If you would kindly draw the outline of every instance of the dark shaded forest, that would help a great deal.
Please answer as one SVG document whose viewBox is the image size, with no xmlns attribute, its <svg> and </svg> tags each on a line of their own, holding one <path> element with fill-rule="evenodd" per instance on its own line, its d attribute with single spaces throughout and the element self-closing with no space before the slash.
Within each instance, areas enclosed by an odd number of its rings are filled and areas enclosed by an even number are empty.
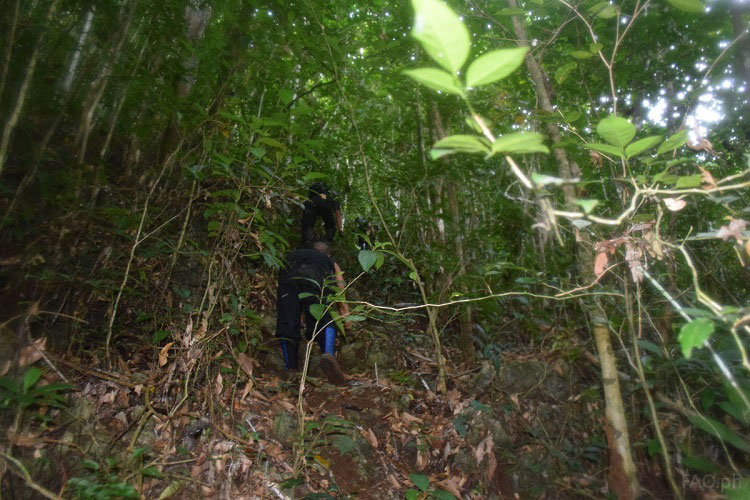
<svg viewBox="0 0 750 500">
<path fill-rule="evenodd" d="M 379 499 L 750 498 L 750 5 L 737 0 L 507 0 L 334 1 L 138 0 L 2 0 L 0 9 L 0 428 L 0 499 L 232 498 Z M 344 273 L 340 288 L 318 279 L 321 293 L 293 293 L 292 302 L 312 303 L 302 322 L 317 338 L 299 344 L 299 370 L 289 370 L 288 343 L 276 334 L 288 254 L 326 236 L 327 225 L 302 226 L 321 182 L 340 210 L 330 254 Z"/>
</svg>

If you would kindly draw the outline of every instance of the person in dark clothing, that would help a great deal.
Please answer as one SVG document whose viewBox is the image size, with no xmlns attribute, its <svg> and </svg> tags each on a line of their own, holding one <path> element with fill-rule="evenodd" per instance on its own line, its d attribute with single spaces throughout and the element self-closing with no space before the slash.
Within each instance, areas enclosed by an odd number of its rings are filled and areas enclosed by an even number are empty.
<svg viewBox="0 0 750 500">
<path fill-rule="evenodd" d="M 346 379 L 334 357 L 336 331 L 334 322 L 329 312 L 325 312 L 319 320 L 312 315 L 310 309 L 313 304 L 327 305 L 329 297 L 335 293 L 329 286 L 333 282 L 342 291 L 345 287 L 342 270 L 330 255 L 330 248 L 327 242 L 318 241 L 310 248 L 293 251 L 286 256 L 284 267 L 279 271 L 277 298 L 277 313 L 276 336 L 280 339 L 282 352 L 287 370 L 298 370 L 298 348 L 301 327 L 300 320 L 303 311 L 306 319 L 306 338 L 311 339 L 315 336 L 323 353 L 321 360 L 321 367 L 331 383 L 338 385 L 345 383 Z M 349 315 L 348 304 L 339 301 L 339 311 L 342 317 Z"/>
<path fill-rule="evenodd" d="M 376 238 L 377 232 L 379 230 L 379 226 L 373 224 L 366 219 L 361 217 L 357 218 L 357 228 L 358 236 L 357 245 L 360 250 L 371 250 Z"/>
<path fill-rule="evenodd" d="M 319 216 L 322 219 L 325 231 L 324 241 L 331 243 L 337 232 L 342 232 L 342 218 L 340 206 L 336 193 L 329 188 L 325 183 L 317 182 L 310 186 L 309 193 L 309 199 L 304 202 L 304 207 L 302 219 L 302 232 L 304 243 L 308 247 L 314 240 L 314 227 Z"/>
</svg>

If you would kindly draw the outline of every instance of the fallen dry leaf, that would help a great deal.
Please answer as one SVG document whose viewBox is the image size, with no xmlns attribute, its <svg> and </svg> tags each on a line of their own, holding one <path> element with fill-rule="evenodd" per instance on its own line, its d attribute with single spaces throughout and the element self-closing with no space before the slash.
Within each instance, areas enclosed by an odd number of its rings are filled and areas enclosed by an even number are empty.
<svg viewBox="0 0 750 500">
<path fill-rule="evenodd" d="M 663 201 L 668 210 L 675 212 L 683 209 L 686 205 L 686 201 L 682 199 L 668 198 L 664 198 Z"/>
<path fill-rule="evenodd" d="M 728 241 L 729 237 L 734 237 L 738 241 L 742 241 L 742 236 L 741 232 L 748 223 L 742 219 L 731 219 L 729 224 L 721 227 L 717 232 L 717 237 L 721 238 L 724 241 Z"/>
<path fill-rule="evenodd" d="M 43 358 L 43 352 L 46 347 L 46 337 L 44 337 L 34 341 L 34 342 L 22 348 L 18 358 L 18 366 L 23 367 L 34 363 Z"/>
<path fill-rule="evenodd" d="M 400 417 L 404 422 L 411 423 L 423 423 L 423 420 L 420 418 L 412 415 L 406 412 L 402 412 Z"/>
<path fill-rule="evenodd" d="M 159 354 L 159 366 L 165 366 L 168 360 L 168 352 L 174 343 L 174 341 L 170 342 L 164 346 L 161 350 Z"/>
<path fill-rule="evenodd" d="M 361 432 L 363 436 L 369 443 L 373 448 L 377 449 L 379 444 L 376 436 L 370 427 L 369 429 L 368 427 L 367 431 L 363 430 Z"/>
<path fill-rule="evenodd" d="M 247 375 L 248 377 L 252 377 L 253 373 L 253 364 L 251 360 L 243 353 L 239 353 L 236 358 L 240 366 Z"/>
</svg>

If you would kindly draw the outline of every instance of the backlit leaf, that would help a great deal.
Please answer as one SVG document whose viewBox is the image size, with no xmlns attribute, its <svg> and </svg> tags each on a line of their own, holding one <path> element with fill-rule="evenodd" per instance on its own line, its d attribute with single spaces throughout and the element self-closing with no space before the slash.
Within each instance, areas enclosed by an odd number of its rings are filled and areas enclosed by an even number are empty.
<svg viewBox="0 0 750 500">
<path fill-rule="evenodd" d="M 661 144 L 657 150 L 657 155 L 659 155 L 669 151 L 671 151 L 680 147 L 686 143 L 688 138 L 688 131 L 689 130 L 685 129 L 669 137 L 665 142 Z"/>
<path fill-rule="evenodd" d="M 434 146 L 437 149 L 450 149 L 458 152 L 477 153 L 489 153 L 490 149 L 483 139 L 477 136 L 459 134 L 446 137 L 438 141 Z"/>
<path fill-rule="evenodd" d="M 675 187 L 679 189 L 686 188 L 693 188 L 700 187 L 702 184 L 703 174 L 694 174 L 696 175 L 682 176 L 678 177 L 676 182 Z"/>
<path fill-rule="evenodd" d="M 714 324 L 710 319 L 704 318 L 697 318 L 682 326 L 678 338 L 685 358 L 690 358 L 694 348 L 701 347 L 711 336 L 714 331 Z"/>
<path fill-rule="evenodd" d="M 411 34 L 419 41 L 426 52 L 441 66 L 453 74 L 457 73 L 468 57 L 470 46 L 470 37 L 467 29 L 455 13 L 440 0 L 411 0 L 415 11 L 415 21 Z"/>
<path fill-rule="evenodd" d="M 597 126 L 597 133 L 609 143 L 622 149 L 631 142 L 635 135 L 636 131 L 634 126 L 627 119 L 618 116 L 610 115 L 599 122 Z"/>
<path fill-rule="evenodd" d="M 531 174 L 532 181 L 538 186 L 544 186 L 550 184 L 556 185 L 560 185 L 564 183 L 564 179 L 547 175 L 541 174 L 535 172 Z"/>
<path fill-rule="evenodd" d="M 618 10 L 615 5 L 611 4 L 607 1 L 602 2 L 598 3 L 588 9 L 589 13 L 597 16 L 603 19 L 608 19 L 613 17 L 617 15 Z"/>
<path fill-rule="evenodd" d="M 572 57 L 576 58 L 577 59 L 587 59 L 592 58 L 594 54 L 590 52 L 584 51 L 574 51 L 570 53 Z"/>
<path fill-rule="evenodd" d="M 523 62 L 525 56 L 528 51 L 528 47 L 521 47 L 519 48 L 501 49 L 490 52 L 479 57 L 470 64 L 466 74 L 466 86 L 473 87 L 489 84 L 506 77 L 518 68 Z"/>
<path fill-rule="evenodd" d="M 624 157 L 624 153 L 623 149 L 613 145 L 598 143 L 588 143 L 583 145 L 584 147 L 600 152 L 620 157 Z"/>
<path fill-rule="evenodd" d="M 495 140 L 491 147 L 492 153 L 533 153 L 537 152 L 542 153 L 549 153 L 548 149 L 543 143 L 544 138 L 541 134 L 533 132 L 516 132 L 501 136 Z"/>
<path fill-rule="evenodd" d="M 576 62 L 571 62 L 559 68 L 555 73 L 555 80 L 558 84 L 562 84 L 571 72 L 576 68 L 577 64 Z"/>
<path fill-rule="evenodd" d="M 585 214 L 589 214 L 598 204 L 600 200 L 592 199 L 577 199 L 573 202 L 579 206 L 583 209 Z"/>
<path fill-rule="evenodd" d="M 462 89 L 457 86 L 453 77 L 448 73 L 437 68 L 418 68 L 420 69 L 404 70 L 405 74 L 418 82 L 434 90 L 438 90 L 446 93 L 459 95 L 463 94 Z"/>
<path fill-rule="evenodd" d="M 638 140 L 628 145 L 625 149 L 625 155 L 629 158 L 637 155 L 654 147 L 661 142 L 662 142 L 663 138 L 662 136 L 651 136 Z"/>
<path fill-rule="evenodd" d="M 670 5 L 679 10 L 692 13 L 699 13 L 704 11 L 705 7 L 703 3 L 698 0 L 667 0 Z"/>
</svg>

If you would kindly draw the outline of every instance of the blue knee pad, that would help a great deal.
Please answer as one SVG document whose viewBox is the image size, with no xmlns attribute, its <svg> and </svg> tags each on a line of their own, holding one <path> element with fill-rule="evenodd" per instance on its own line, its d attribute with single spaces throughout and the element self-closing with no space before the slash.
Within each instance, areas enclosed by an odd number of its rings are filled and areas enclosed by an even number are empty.
<svg viewBox="0 0 750 500">
<path fill-rule="evenodd" d="M 324 348 L 324 352 L 327 354 L 334 355 L 335 348 L 335 344 L 336 332 L 334 327 L 329 326 L 325 328 Z"/>
</svg>

